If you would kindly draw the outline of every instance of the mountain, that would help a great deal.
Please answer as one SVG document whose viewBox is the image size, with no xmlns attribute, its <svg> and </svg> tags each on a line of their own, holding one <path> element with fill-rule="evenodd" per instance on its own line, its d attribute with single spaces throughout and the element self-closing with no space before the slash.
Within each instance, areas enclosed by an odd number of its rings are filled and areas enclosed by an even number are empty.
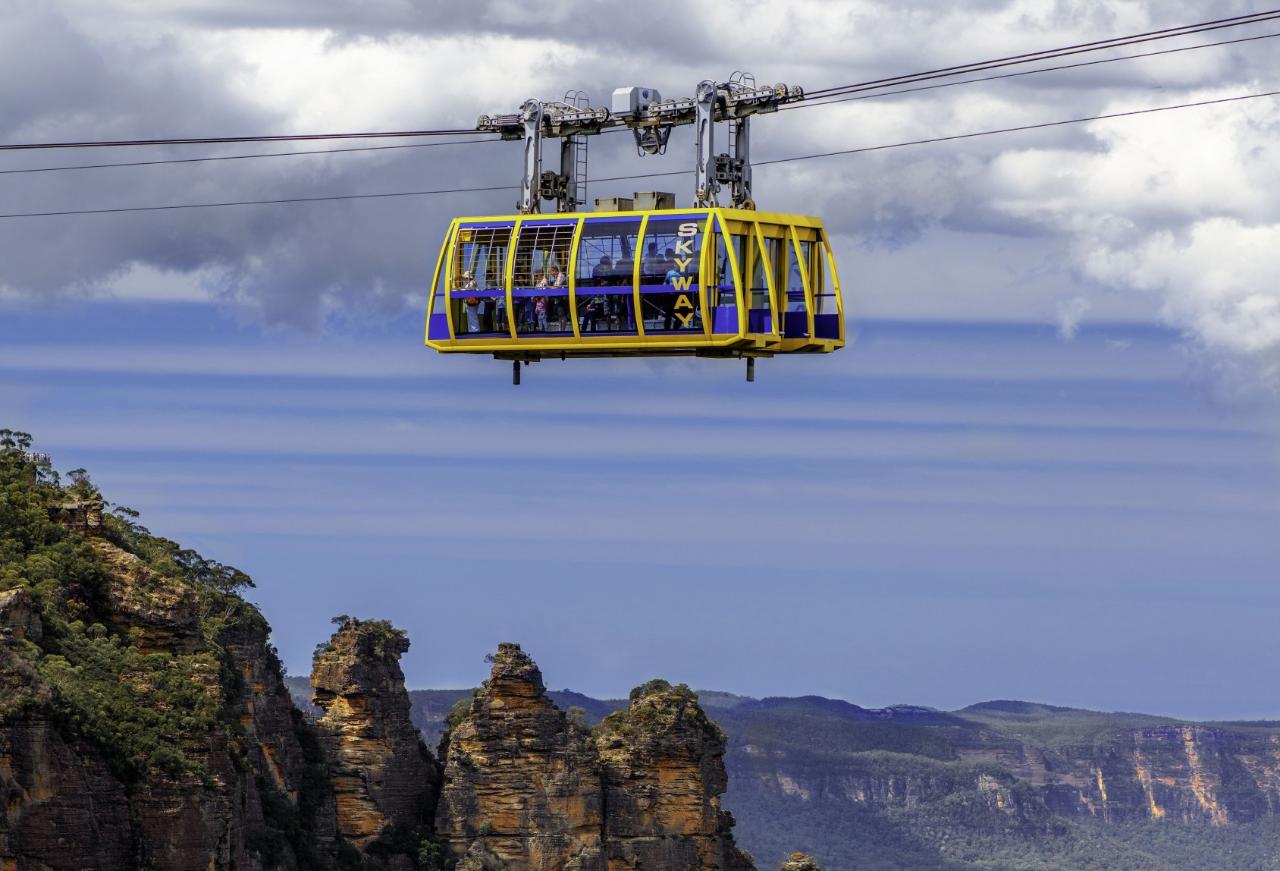
<svg viewBox="0 0 1280 871">
<path fill-rule="evenodd" d="M 765 867 L 773 867 L 799 846 L 830 871 L 880 869 L 1260 869 L 1280 868 L 1280 723 L 1194 723 L 1143 714 L 1105 713 L 1018 701 L 989 701 L 952 712 L 902 705 L 877 710 L 816 696 L 756 699 L 712 691 L 697 692 L 702 706 L 727 735 L 725 807 L 737 818 L 736 838 Z M 454 704 L 472 696 L 471 690 L 411 690 L 412 718 L 429 743 L 438 742 Z M 627 702 L 595 699 L 566 690 L 547 694 L 563 709 L 580 708 L 587 723 L 598 723 Z M 290 678 L 291 689 L 299 699 L 310 692 L 305 679 Z"/>
</svg>

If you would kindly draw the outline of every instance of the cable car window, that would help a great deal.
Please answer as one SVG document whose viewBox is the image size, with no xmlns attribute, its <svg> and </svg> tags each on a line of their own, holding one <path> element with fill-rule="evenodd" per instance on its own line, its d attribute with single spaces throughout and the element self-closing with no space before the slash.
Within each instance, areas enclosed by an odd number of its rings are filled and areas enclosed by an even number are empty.
<svg viewBox="0 0 1280 871">
<path fill-rule="evenodd" d="M 442 245 L 442 252 L 438 259 L 435 277 L 435 284 L 431 296 L 428 320 L 428 339 L 433 340 L 446 341 L 450 339 L 448 322 L 447 287 L 448 274 L 447 269 L 450 255 L 449 249 Z"/>
<path fill-rule="evenodd" d="M 694 215 L 649 220 L 645 234 L 645 256 L 642 261 L 640 281 L 641 303 L 646 332 L 701 332 L 703 327 L 699 304 L 701 249 L 705 217 Z"/>
<path fill-rule="evenodd" d="M 455 336 L 508 333 L 505 312 L 505 269 L 512 228 L 508 226 L 468 227 L 459 227 L 453 250 L 451 304 Z"/>
<path fill-rule="evenodd" d="M 794 245 L 790 239 L 779 240 L 779 254 L 785 253 L 785 260 L 775 261 L 775 275 L 779 282 L 780 292 L 786 303 L 781 308 L 783 336 L 789 338 L 808 338 L 808 319 L 803 280 Z"/>
<path fill-rule="evenodd" d="M 584 220 L 576 261 L 575 285 L 579 325 L 582 335 L 636 332 L 633 289 L 633 268 L 640 227 L 640 219 L 588 218 Z"/>
<path fill-rule="evenodd" d="M 747 237 L 741 234 L 725 235 L 721 224 L 717 220 L 715 236 L 715 256 L 713 262 L 714 277 L 707 298 L 711 311 L 712 333 L 738 333 L 737 290 L 733 262 L 729 259 L 730 245 L 740 268 L 746 262 L 747 250 Z"/>
<path fill-rule="evenodd" d="M 742 266 L 747 280 L 748 331 L 754 333 L 768 333 L 773 332 L 772 313 L 769 301 L 769 290 L 764 257 L 754 234 L 749 241 L 749 258 L 744 258 L 743 263 L 748 265 Z M 769 243 L 777 240 L 765 240 Z"/>
<path fill-rule="evenodd" d="M 813 244 L 812 259 L 813 265 L 810 272 L 814 295 L 815 333 L 819 338 L 840 339 L 840 316 L 838 303 L 836 297 L 836 287 L 832 274 L 825 244 Z"/>
<path fill-rule="evenodd" d="M 571 247 L 576 221 L 530 221 L 522 224 L 517 239 L 513 267 L 512 293 L 516 328 L 520 335 L 573 333 L 569 310 L 568 275 Z"/>
<path fill-rule="evenodd" d="M 801 260 L 797 258 L 794 245 L 787 243 L 789 265 L 787 287 L 788 305 L 786 309 L 790 312 L 802 312 L 806 311 L 805 304 L 804 282 L 801 270 Z M 811 246 L 810 242 L 800 242 L 804 264 L 808 262 Z"/>
</svg>

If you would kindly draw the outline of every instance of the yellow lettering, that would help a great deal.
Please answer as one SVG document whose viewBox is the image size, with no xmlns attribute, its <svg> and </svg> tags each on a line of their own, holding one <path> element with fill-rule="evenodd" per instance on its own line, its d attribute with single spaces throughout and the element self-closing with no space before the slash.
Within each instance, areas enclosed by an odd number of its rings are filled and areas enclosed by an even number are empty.
<svg viewBox="0 0 1280 871">
<path fill-rule="evenodd" d="M 677 241 L 675 247 L 675 253 L 692 255 L 692 240 L 685 240 L 681 241 Z"/>
<path fill-rule="evenodd" d="M 678 298 L 673 308 L 680 309 L 692 309 L 694 307 L 687 295 L 681 294 Z"/>
<path fill-rule="evenodd" d="M 674 261 L 678 269 L 682 272 L 687 272 L 689 266 L 692 262 L 692 258 L 687 258 L 681 259 L 677 258 Z"/>
<path fill-rule="evenodd" d="M 691 311 L 686 314 L 680 313 L 676 313 L 683 327 L 688 327 L 690 323 L 694 313 Z"/>
<path fill-rule="evenodd" d="M 678 290 L 689 290 L 693 281 L 693 276 L 689 275 L 673 277 L 672 282 L 673 286 Z"/>
</svg>

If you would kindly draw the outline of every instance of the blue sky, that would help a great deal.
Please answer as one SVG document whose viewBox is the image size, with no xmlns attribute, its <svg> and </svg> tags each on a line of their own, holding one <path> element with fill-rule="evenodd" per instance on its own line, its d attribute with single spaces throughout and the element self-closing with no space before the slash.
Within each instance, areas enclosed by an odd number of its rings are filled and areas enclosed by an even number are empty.
<svg viewBox="0 0 1280 871">
<path fill-rule="evenodd" d="M 528 368 L 524 386 L 512 389 L 503 363 L 439 357 L 418 347 L 419 318 L 348 324 L 321 337 L 257 329 L 208 306 L 104 303 L 8 313 L 0 330 L 0 395 L 9 425 L 34 431 L 62 468 L 87 466 L 110 497 L 140 510 L 154 529 L 250 571 L 288 667 L 301 672 L 334 613 L 391 618 L 413 635 L 405 667 L 414 686 L 470 685 L 484 675 L 483 655 L 502 639 L 524 642 L 555 685 L 613 696 L 654 675 L 755 695 L 822 693 L 869 705 L 910 702 L 950 707 L 996 696 L 1217 718 L 1275 714 L 1267 687 L 1280 595 L 1274 583 L 1280 510 L 1276 430 L 1265 405 L 1224 404 L 1169 330 L 1135 323 L 1093 324 L 1066 342 L 1051 325 L 867 321 L 852 348 L 831 357 L 764 361 L 752 386 L 734 362 L 547 362 Z"/>
<path fill-rule="evenodd" d="M 822 693 L 870 706 L 905 702 L 953 707 L 1000 696 L 1208 718 L 1280 716 L 1274 681 L 1280 496 L 1280 99 L 1263 100 L 758 169 L 755 196 L 764 208 L 822 215 L 840 263 L 853 342 L 835 356 L 763 361 L 751 386 L 737 363 L 695 360 L 542 362 L 513 390 L 505 363 L 434 355 L 421 346 L 426 283 L 450 216 L 508 212 L 516 193 L 0 221 L 0 425 L 30 431 L 63 469 L 86 466 L 112 499 L 141 510 L 149 527 L 250 572 L 289 669 L 302 672 L 335 613 L 389 618 L 412 633 L 404 668 L 414 687 L 474 685 L 498 640 L 523 642 L 555 686 L 614 696 L 653 676 L 752 695 Z M 1250 12 L 1251 3 L 1198 0 L 1036 0 L 731 2 L 556 0 L 531 19 L 522 4 L 313 0 L 0 0 L 0 142 L 467 127 L 480 115 L 584 87 L 598 106 L 617 85 L 650 84 L 672 97 L 746 64 L 763 80 L 818 88 Z M 755 121 L 753 153 L 760 160 L 1275 91 L 1280 55 L 1265 41 L 777 114 Z M 0 213 L 381 192 L 517 182 L 519 146 L 508 143 L 0 176 Z M 682 129 L 665 157 L 637 159 L 626 137 L 604 137 L 591 148 L 593 178 L 688 168 L 692 142 Z M 5 152 L 0 169 L 257 152 L 247 146 L 83 154 Z M 1163 47 L 1270 32 L 1261 27 L 1158 44 Z M 628 195 L 636 185 L 592 185 L 590 196 Z M 660 182 L 688 201 L 687 178 Z"/>
</svg>

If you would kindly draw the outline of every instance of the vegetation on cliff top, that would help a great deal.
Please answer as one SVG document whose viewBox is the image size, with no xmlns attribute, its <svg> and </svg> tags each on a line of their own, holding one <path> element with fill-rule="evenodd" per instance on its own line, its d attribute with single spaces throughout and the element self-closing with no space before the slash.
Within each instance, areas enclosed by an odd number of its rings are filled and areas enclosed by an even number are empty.
<svg viewBox="0 0 1280 871">
<path fill-rule="evenodd" d="M 389 620 L 361 620 L 344 614 L 333 617 L 331 621 L 337 628 L 329 640 L 318 644 L 313 653 L 313 661 L 338 649 L 337 644 L 344 635 L 349 637 L 349 643 L 363 655 L 383 662 L 394 663 L 409 649 L 409 638 L 405 631 L 396 627 Z"/>
<path fill-rule="evenodd" d="M 14 645 L 52 691 L 52 710 L 60 727 L 100 748 L 109 765 L 128 783 L 151 773 L 208 775 L 192 753 L 217 725 L 225 702 L 219 690 L 230 662 L 219 640 L 232 629 L 267 630 L 259 612 L 239 598 L 238 591 L 252 584 L 247 575 L 151 533 L 136 522 L 137 513 L 118 506 L 103 514 L 100 534 L 105 540 L 141 560 L 138 583 L 195 596 L 199 636 L 185 653 L 158 652 L 149 647 L 143 630 L 123 624 L 109 606 L 110 584 L 119 583 L 88 536 L 57 521 L 69 506 L 101 505 L 101 496 L 84 471 L 76 470 L 63 482 L 46 457 L 32 452 L 29 434 L 0 429 L 0 591 L 23 587 L 29 592 L 45 628 L 39 644 L 21 642 Z M 0 722 L 21 712 L 13 706 L 0 710 Z"/>
</svg>

